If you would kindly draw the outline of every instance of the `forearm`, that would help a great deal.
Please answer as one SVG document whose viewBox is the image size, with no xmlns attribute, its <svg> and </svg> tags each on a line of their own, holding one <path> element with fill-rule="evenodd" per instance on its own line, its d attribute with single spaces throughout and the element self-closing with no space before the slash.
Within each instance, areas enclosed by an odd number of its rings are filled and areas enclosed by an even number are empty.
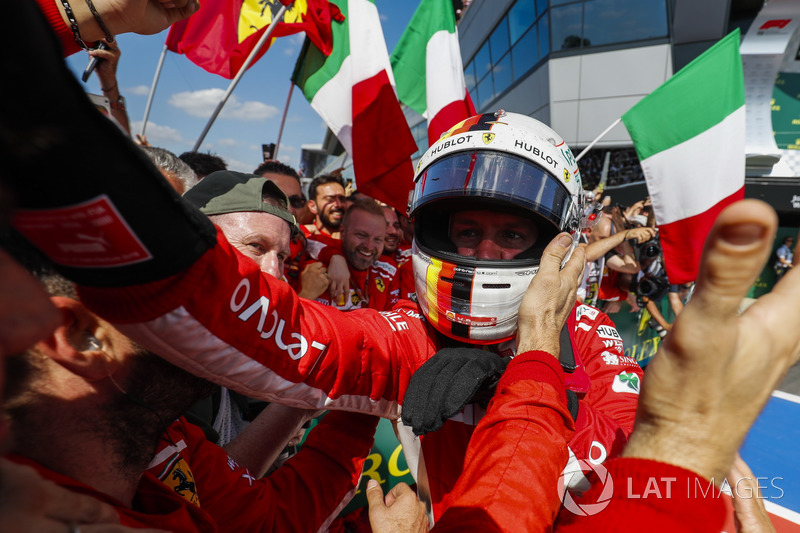
<svg viewBox="0 0 800 533">
<path fill-rule="evenodd" d="M 647 299 L 646 307 L 648 311 L 661 327 L 669 331 L 671 329 L 672 325 L 664 318 L 655 302 Z"/>
<path fill-rule="evenodd" d="M 557 487 L 558 481 L 568 457 L 567 444 L 574 427 L 567 405 L 563 371 L 553 356 L 543 352 L 529 352 L 518 356 L 510 363 L 499 384 L 494 399 L 472 436 L 464 463 L 466 467 L 454 489 L 443 504 L 445 511 L 436 524 L 435 531 L 462 531 L 466 530 L 543 531 L 550 527 L 561 504 Z"/>
<path fill-rule="evenodd" d="M 587 261 L 595 261 L 604 256 L 609 252 L 621 244 L 626 239 L 627 232 L 618 232 L 608 237 L 586 245 L 585 249 Z"/>
<path fill-rule="evenodd" d="M 271 403 L 232 441 L 223 446 L 227 453 L 232 458 L 241 466 L 247 468 L 257 477 L 263 477 L 269 468 L 277 459 L 289 440 L 294 436 L 306 420 L 307 411 L 288 407 L 275 403 Z"/>
<path fill-rule="evenodd" d="M 291 498 L 280 498 L 276 505 L 280 508 L 274 520 L 269 525 L 269 531 L 315 531 L 329 518 L 341 508 L 344 498 L 358 487 L 364 463 L 372 448 L 378 418 L 357 413 L 331 412 L 311 431 L 300 452 L 267 477 L 278 495 L 290 494 Z M 301 514 L 297 512 L 297 502 L 310 502 Z"/>
<path fill-rule="evenodd" d="M 126 133 L 130 136 L 130 126 L 124 99 L 122 99 L 118 85 L 115 80 L 113 85 L 103 88 L 103 81 L 101 81 L 101 89 L 103 90 L 103 94 L 109 101 L 111 109 L 111 115 Z"/>
<path fill-rule="evenodd" d="M 87 3 L 83 0 L 67 0 L 68 4 L 78 28 L 81 38 L 87 45 L 92 46 L 98 41 L 106 36 L 97 19 L 92 13 Z M 114 11 L 108 7 L 104 1 L 92 2 L 99 16 L 110 32 L 112 36 L 126 31 L 120 19 Z M 63 23 L 70 29 L 70 21 L 66 13 L 63 0 L 48 0 L 56 4 Z M 38 0 L 41 2 L 46 0 Z"/>
</svg>

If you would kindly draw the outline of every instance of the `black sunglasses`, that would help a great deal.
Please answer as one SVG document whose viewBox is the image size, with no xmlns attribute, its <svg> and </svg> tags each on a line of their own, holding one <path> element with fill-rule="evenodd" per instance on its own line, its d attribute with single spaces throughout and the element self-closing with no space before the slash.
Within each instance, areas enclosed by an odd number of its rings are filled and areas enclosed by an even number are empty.
<svg viewBox="0 0 800 533">
<path fill-rule="evenodd" d="M 305 206 L 307 201 L 304 195 L 293 195 L 288 197 L 291 206 L 295 208 L 301 208 Z"/>
</svg>

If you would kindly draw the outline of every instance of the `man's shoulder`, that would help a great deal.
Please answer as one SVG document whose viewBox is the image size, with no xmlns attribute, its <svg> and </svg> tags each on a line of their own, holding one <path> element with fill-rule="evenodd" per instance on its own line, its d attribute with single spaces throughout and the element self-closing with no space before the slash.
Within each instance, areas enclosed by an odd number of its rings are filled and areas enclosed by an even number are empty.
<svg viewBox="0 0 800 533">
<path fill-rule="evenodd" d="M 398 268 L 397 264 L 392 259 L 385 256 L 381 256 L 380 258 L 375 260 L 372 265 L 372 270 L 377 273 L 383 277 L 387 277 L 392 278 L 396 276 Z"/>
</svg>

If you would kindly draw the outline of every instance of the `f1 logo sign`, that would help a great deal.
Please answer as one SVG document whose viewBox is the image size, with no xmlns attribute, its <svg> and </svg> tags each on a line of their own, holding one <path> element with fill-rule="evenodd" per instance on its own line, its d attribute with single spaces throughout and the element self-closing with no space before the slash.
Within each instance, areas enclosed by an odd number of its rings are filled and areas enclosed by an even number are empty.
<svg viewBox="0 0 800 533">
<path fill-rule="evenodd" d="M 774 20 L 770 20 L 765 22 L 758 30 L 764 30 L 774 28 L 782 29 L 788 25 L 791 21 L 791 19 L 778 19 Z"/>
</svg>

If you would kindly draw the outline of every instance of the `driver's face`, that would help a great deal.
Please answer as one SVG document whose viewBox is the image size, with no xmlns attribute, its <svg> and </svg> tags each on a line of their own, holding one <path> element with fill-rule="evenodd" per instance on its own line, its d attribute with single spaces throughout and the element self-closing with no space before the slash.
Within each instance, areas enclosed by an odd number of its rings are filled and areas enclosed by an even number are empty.
<svg viewBox="0 0 800 533">
<path fill-rule="evenodd" d="M 512 259 L 535 243 L 538 236 L 538 229 L 534 222 L 526 218 L 515 215 L 487 210 L 473 210 L 454 213 L 451 217 L 450 226 L 450 239 L 457 248 L 457 253 L 464 256 L 485 260 Z"/>
</svg>

